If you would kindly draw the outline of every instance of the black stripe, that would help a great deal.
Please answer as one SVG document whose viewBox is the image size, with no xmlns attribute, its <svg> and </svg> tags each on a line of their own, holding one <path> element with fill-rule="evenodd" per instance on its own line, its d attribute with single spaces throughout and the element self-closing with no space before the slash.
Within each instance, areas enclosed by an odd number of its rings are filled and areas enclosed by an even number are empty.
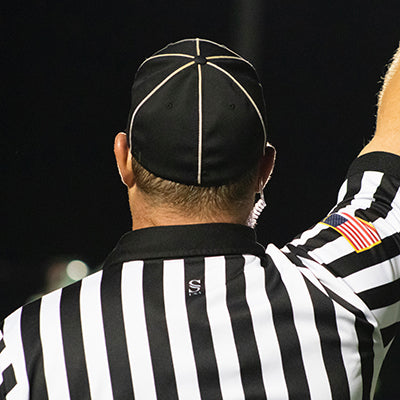
<svg viewBox="0 0 400 400">
<path fill-rule="evenodd" d="M 4 341 L 4 339 L 1 339 L 0 342 L 0 353 L 4 350 L 5 346 Z"/>
<path fill-rule="evenodd" d="M 333 213 L 338 212 L 340 209 L 350 204 L 356 194 L 360 192 L 363 175 L 363 173 L 358 173 L 356 174 L 351 176 L 347 178 L 347 190 L 345 195 L 342 201 L 330 212 Z"/>
<path fill-rule="evenodd" d="M 339 258 L 332 262 L 324 266 L 336 276 L 345 277 L 353 273 L 357 272 L 366 268 L 386 261 L 398 255 L 400 246 L 400 234 L 396 233 L 395 235 L 389 236 L 382 240 L 382 243 L 375 246 L 370 249 L 358 253 L 354 252 Z"/>
<path fill-rule="evenodd" d="M 245 261 L 243 257 L 225 256 L 226 262 L 227 276 L 235 275 L 233 279 L 227 280 L 227 304 L 231 320 L 237 352 L 239 359 L 242 383 L 246 398 L 266 399 L 266 395 L 261 372 L 261 366 L 260 357 L 255 339 L 254 330 L 250 312 L 245 295 L 246 287 L 243 269 Z"/>
<path fill-rule="evenodd" d="M 2 375 L 3 377 L 3 381 L 0 387 L 0 395 L 2 395 L 4 399 L 6 397 L 9 392 L 13 389 L 16 384 L 16 380 L 14 370 L 12 365 L 11 364 L 3 371 Z"/>
<path fill-rule="evenodd" d="M 358 309 L 340 297 L 329 289 L 325 287 L 328 294 L 333 300 L 355 315 L 355 328 L 358 340 L 358 346 L 361 362 L 361 370 L 363 390 L 362 400 L 370 400 L 370 395 L 373 375 L 374 367 L 373 336 L 374 327 L 369 323 L 362 312 Z"/>
<path fill-rule="evenodd" d="M 288 249 L 292 252 L 299 255 L 304 256 L 301 252 L 308 252 L 316 249 L 321 247 L 327 243 L 331 242 L 335 240 L 342 235 L 338 232 L 325 226 L 328 229 L 324 229 L 306 241 L 304 244 L 295 246 L 291 243 L 287 244 Z M 308 255 L 307 258 L 311 258 Z"/>
<path fill-rule="evenodd" d="M 178 399 L 175 375 L 173 365 L 169 339 L 166 322 L 164 298 L 163 293 L 163 260 L 149 260 L 144 262 L 143 277 L 143 291 L 145 312 L 152 363 L 154 374 L 156 390 L 158 398 Z"/>
<path fill-rule="evenodd" d="M 370 222 L 374 222 L 378 218 L 386 218 L 388 214 L 392 209 L 392 203 L 394 199 L 399 188 L 399 180 L 387 175 L 383 175 L 381 182 L 373 196 L 374 201 L 372 203 L 370 207 L 364 210 L 357 210 L 355 215 L 360 218 L 361 218 Z"/>
<path fill-rule="evenodd" d="M 294 245 L 290 243 L 286 245 L 289 251 L 283 251 L 283 252 L 288 259 L 294 264 L 301 267 L 305 267 L 305 266 L 299 257 L 301 257 L 312 261 L 315 262 L 315 260 L 310 256 L 308 252 L 313 249 L 309 249 L 303 248 L 305 247 L 301 245 L 299 246 L 294 246 Z"/>
<path fill-rule="evenodd" d="M 103 269 L 103 275 L 101 285 L 101 297 L 103 320 L 108 360 L 112 387 L 114 400 L 134 399 L 127 345 L 123 319 L 121 292 L 121 280 L 122 264 L 117 264 Z"/>
<path fill-rule="evenodd" d="M 71 400 L 79 400 L 83 398 L 90 398 L 90 392 L 83 343 L 80 313 L 80 295 L 81 283 L 80 281 L 72 285 L 65 287 L 62 291 L 60 303 L 60 314 L 64 353 L 65 363 Z"/>
<path fill-rule="evenodd" d="M 398 280 L 358 293 L 358 296 L 366 303 L 368 307 L 372 310 L 389 306 L 394 304 L 400 300 L 400 279 L 396 279 Z"/>
<path fill-rule="evenodd" d="M 363 155 L 355 159 L 351 165 L 348 172 L 348 176 L 359 173 L 361 173 L 366 170 L 383 172 L 386 174 L 391 175 L 395 177 L 400 178 L 400 157 L 394 154 L 385 152 L 372 152 Z"/>
<path fill-rule="evenodd" d="M 38 300 L 23 307 L 21 318 L 21 327 L 22 339 L 28 376 L 30 387 L 30 399 L 35 400 L 47 400 L 48 396 L 44 373 L 42 345 L 41 346 L 40 336 L 39 321 L 41 300 Z"/>
<path fill-rule="evenodd" d="M 106 265 L 132 260 L 155 259 L 172 259 L 201 256 L 212 256 L 232 254 L 253 254 L 263 258 L 265 250 L 256 240 L 254 230 L 243 225 L 220 223 L 186 225 L 176 226 L 160 226 L 131 231 L 124 235 L 119 241 L 117 246 L 105 261 Z"/>
<path fill-rule="evenodd" d="M 350 398 L 349 384 L 341 351 L 341 344 L 337 326 L 335 309 L 332 300 L 325 295 L 318 289 L 306 278 L 304 279 L 311 297 L 314 309 L 316 326 L 319 334 L 323 358 L 331 390 L 333 400 L 345 400 Z"/>
<path fill-rule="evenodd" d="M 288 293 L 283 283 L 280 275 L 273 263 L 272 259 L 267 255 L 269 265 L 274 267 L 266 269 L 266 288 L 268 297 L 271 305 L 274 324 L 277 335 L 280 348 L 285 378 L 290 399 L 301 399 L 303 400 L 310 399 L 310 393 L 302 358 L 300 345 L 298 336 L 295 328 L 293 312 Z"/>
<path fill-rule="evenodd" d="M 386 347 L 392 340 L 400 330 L 400 322 L 397 322 L 385 328 L 381 329 L 381 333 L 383 341 L 384 346 Z"/>
<path fill-rule="evenodd" d="M 192 258 L 185 260 L 185 280 L 187 287 L 186 304 L 188 315 L 189 324 L 194 353 L 201 396 L 202 399 L 218 399 L 222 398 L 219 376 L 209 321 L 206 308 L 206 300 L 204 294 L 189 296 L 188 289 L 188 283 L 194 279 L 204 282 L 204 257 L 199 258 Z M 204 288 L 205 292 L 208 289 Z"/>
</svg>

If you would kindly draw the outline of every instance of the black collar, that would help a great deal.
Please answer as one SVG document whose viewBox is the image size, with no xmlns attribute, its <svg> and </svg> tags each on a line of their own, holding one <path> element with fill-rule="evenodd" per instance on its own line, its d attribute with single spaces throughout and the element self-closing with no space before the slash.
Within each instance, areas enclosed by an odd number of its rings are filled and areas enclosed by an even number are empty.
<svg viewBox="0 0 400 400">
<path fill-rule="evenodd" d="M 255 230 L 243 225 L 216 223 L 214 224 L 205 224 L 152 227 L 129 232 L 122 236 L 117 245 L 105 261 L 105 265 L 134 260 L 182 258 L 192 256 L 201 256 L 243 254 L 250 254 L 262 257 L 266 254 L 263 246 L 256 242 Z"/>
</svg>

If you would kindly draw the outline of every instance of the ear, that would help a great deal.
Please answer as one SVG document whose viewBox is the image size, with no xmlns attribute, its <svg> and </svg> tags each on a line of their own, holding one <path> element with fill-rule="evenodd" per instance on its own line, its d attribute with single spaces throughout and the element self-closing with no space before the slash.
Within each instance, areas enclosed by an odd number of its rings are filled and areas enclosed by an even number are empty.
<svg viewBox="0 0 400 400">
<path fill-rule="evenodd" d="M 270 178 L 274 168 L 276 156 L 276 150 L 274 146 L 268 143 L 265 149 L 265 152 L 260 161 L 259 172 L 259 178 L 257 184 L 258 185 L 256 189 L 257 193 L 261 192 L 264 188 Z"/>
<path fill-rule="evenodd" d="M 116 135 L 114 143 L 114 152 L 118 169 L 122 181 L 129 189 L 133 186 L 135 182 L 132 169 L 132 158 L 128 144 L 127 137 L 125 133 L 121 132 Z"/>
</svg>

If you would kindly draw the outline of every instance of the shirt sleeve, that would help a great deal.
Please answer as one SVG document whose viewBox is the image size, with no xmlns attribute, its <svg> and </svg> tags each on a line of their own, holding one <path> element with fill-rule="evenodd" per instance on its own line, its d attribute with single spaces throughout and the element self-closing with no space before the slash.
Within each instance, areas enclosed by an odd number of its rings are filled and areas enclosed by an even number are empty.
<svg viewBox="0 0 400 400">
<path fill-rule="evenodd" d="M 328 216 L 285 246 L 282 251 L 293 259 L 309 259 L 323 266 L 338 279 L 342 280 L 367 306 L 379 324 L 385 344 L 391 341 L 399 327 L 400 313 L 400 157 L 393 154 L 382 152 L 373 152 L 357 158 L 351 165 L 345 181 L 340 189 L 337 203 Z"/>
<path fill-rule="evenodd" d="M 7 351 L 4 340 L 3 333 L 3 328 L 0 331 L 0 400 L 6 399 L 8 394 L 16 385 L 16 381 L 14 372 L 12 364 L 9 361 L 7 355 Z"/>
<path fill-rule="evenodd" d="M 4 399 L 9 400 L 15 399 L 22 400 L 29 400 L 29 385 L 25 362 L 24 352 L 22 342 L 20 328 L 20 321 L 22 308 L 19 308 L 6 318 L 0 325 L 0 400 Z"/>
</svg>

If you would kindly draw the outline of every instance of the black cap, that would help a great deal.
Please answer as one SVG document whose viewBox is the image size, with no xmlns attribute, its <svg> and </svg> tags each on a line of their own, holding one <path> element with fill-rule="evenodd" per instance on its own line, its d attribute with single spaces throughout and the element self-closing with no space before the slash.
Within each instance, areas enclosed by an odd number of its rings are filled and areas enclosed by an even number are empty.
<svg viewBox="0 0 400 400">
<path fill-rule="evenodd" d="M 263 153 L 266 145 L 265 108 L 262 88 L 254 68 L 249 62 L 225 46 L 204 39 L 188 39 L 170 44 L 144 61 L 137 71 L 132 89 L 132 101 L 128 124 L 129 143 L 133 157 L 146 169 L 161 178 L 189 185 L 210 186 L 219 186 L 236 180 L 255 165 Z"/>
</svg>

